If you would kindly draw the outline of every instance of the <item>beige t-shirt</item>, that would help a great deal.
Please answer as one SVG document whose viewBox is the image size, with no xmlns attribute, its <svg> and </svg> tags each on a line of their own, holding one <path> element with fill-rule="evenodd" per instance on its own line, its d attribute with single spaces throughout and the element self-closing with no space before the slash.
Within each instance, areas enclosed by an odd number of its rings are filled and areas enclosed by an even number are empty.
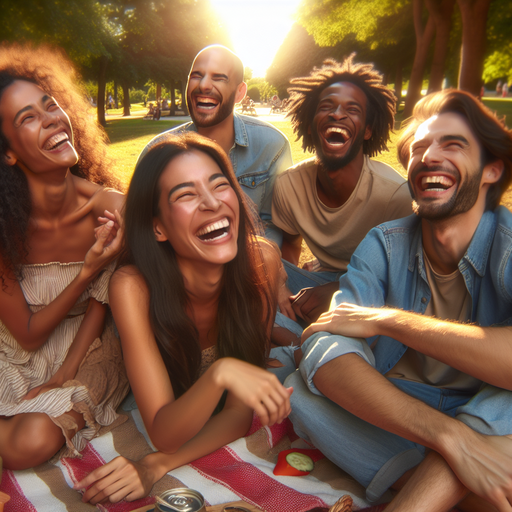
<svg viewBox="0 0 512 512">
<path fill-rule="evenodd" d="M 321 270 L 345 272 L 353 253 L 370 229 L 384 222 L 407 216 L 412 213 L 412 201 L 407 183 L 402 176 L 391 167 L 384 163 L 372 160 L 365 156 L 362 172 L 355 189 L 345 204 L 337 208 L 328 207 L 321 202 L 317 193 L 317 167 L 314 157 L 292 167 L 277 176 L 273 192 L 272 219 L 274 224 L 290 235 L 301 235 L 314 255 L 320 262 Z"/>
<path fill-rule="evenodd" d="M 425 383 L 433 386 L 456 390 L 477 391 L 481 385 L 481 381 L 446 364 L 412 349 L 408 348 L 398 363 L 385 376 Z M 472 304 L 471 297 L 465 285 L 464 279 L 459 269 L 448 275 L 442 275 L 435 272 L 425 254 L 424 255 L 425 267 L 427 278 L 431 291 L 431 299 L 424 314 L 445 320 L 455 320 L 461 322 L 466 322 L 470 319 Z"/>
</svg>

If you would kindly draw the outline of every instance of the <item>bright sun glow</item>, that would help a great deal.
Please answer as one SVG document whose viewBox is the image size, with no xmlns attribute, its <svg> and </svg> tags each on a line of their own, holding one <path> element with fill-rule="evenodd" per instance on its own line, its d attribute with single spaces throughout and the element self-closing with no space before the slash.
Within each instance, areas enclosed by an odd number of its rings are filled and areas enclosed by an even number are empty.
<svg viewBox="0 0 512 512">
<path fill-rule="evenodd" d="M 264 77 L 266 70 L 270 65 L 277 51 L 284 40 L 294 21 L 293 16 L 301 0 L 211 0 L 211 4 L 215 8 L 229 33 L 233 44 L 233 49 L 240 57 L 245 65 L 253 70 L 253 77 Z"/>
</svg>

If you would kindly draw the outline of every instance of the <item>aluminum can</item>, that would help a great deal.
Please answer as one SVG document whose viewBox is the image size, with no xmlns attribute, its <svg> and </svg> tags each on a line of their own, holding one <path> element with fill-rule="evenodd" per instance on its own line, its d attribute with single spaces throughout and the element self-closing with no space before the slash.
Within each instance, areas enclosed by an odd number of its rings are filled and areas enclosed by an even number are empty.
<svg viewBox="0 0 512 512">
<path fill-rule="evenodd" d="M 164 512 L 206 512 L 204 501 L 204 497 L 198 491 L 187 488 L 177 488 L 165 491 L 158 496 L 165 504 L 160 501 L 157 501 L 155 511 Z"/>
</svg>

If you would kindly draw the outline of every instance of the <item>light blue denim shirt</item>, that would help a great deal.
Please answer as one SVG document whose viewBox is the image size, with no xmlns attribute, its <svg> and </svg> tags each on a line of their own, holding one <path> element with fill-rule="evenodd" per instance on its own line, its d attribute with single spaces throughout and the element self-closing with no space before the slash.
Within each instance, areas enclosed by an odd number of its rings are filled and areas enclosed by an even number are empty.
<svg viewBox="0 0 512 512">
<path fill-rule="evenodd" d="M 381 307 L 385 306 L 407 310 L 423 314 L 431 298 L 431 294 L 426 275 L 423 254 L 421 223 L 419 218 L 413 215 L 408 217 L 380 225 L 370 231 L 352 256 L 347 273 L 340 278 L 340 288 L 333 297 L 331 309 L 344 302 L 370 307 Z M 471 321 L 481 326 L 500 325 L 512 325 L 512 214 L 504 207 L 500 206 L 496 210 L 485 212 L 466 252 L 458 265 L 472 300 Z M 309 337 L 302 347 L 305 357 L 300 372 L 313 391 L 312 379 L 318 367 L 345 353 L 357 353 L 383 374 L 389 371 L 405 353 L 407 347 L 393 338 L 382 336 L 377 336 L 366 340 L 346 337 L 322 332 Z"/>
<path fill-rule="evenodd" d="M 276 177 L 278 173 L 287 169 L 293 165 L 289 141 L 282 132 L 268 123 L 249 116 L 245 116 L 234 113 L 234 122 L 235 142 L 229 153 L 235 174 L 243 190 L 255 204 L 261 218 L 265 225 L 267 237 L 282 246 L 282 231 L 272 223 L 271 209 L 273 188 Z M 139 156 L 139 160 L 151 146 L 159 142 L 167 133 L 181 133 L 187 131 L 198 131 L 193 122 L 189 122 L 164 132 L 150 141 Z"/>
</svg>

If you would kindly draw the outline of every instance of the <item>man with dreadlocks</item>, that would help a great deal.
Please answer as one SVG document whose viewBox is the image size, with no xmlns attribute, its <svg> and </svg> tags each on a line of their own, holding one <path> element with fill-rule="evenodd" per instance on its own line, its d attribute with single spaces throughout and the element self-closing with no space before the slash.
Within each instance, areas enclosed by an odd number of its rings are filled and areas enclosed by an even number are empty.
<svg viewBox="0 0 512 512">
<path fill-rule="evenodd" d="M 386 144 L 394 125 L 395 99 L 393 94 L 382 82 L 382 77 L 371 64 L 354 63 L 354 53 L 341 64 L 333 60 L 326 60 L 321 68 L 314 68 L 308 77 L 296 78 L 291 81 L 289 110 L 294 131 L 302 141 L 303 149 L 316 152 L 316 156 L 292 167 L 277 177 L 274 188 L 272 211 L 273 223 L 283 230 L 282 253 L 288 277 L 288 287 L 295 296 L 284 295 L 279 304 L 282 313 L 294 320 L 296 314 L 309 324 L 328 308 L 332 296 L 338 287 L 338 279 L 346 270 L 353 252 L 370 229 L 383 222 L 412 214 L 410 194 L 405 179 L 387 164 L 369 159 L 387 148 Z M 303 238 L 317 259 L 302 269 L 297 268 Z"/>
</svg>

